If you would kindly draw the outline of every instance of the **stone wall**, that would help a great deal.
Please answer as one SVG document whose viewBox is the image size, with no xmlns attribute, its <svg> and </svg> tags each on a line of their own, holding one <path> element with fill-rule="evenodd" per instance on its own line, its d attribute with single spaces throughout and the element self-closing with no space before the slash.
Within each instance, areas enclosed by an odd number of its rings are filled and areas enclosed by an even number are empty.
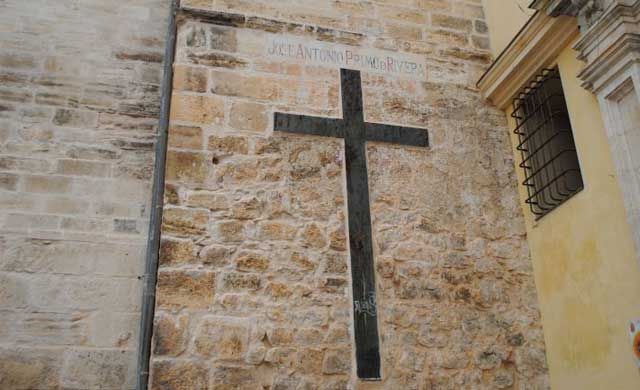
<svg viewBox="0 0 640 390">
<path fill-rule="evenodd" d="M 158 119 L 160 82 L 169 0 L 131 0 L 124 2 L 97 0 L 0 0 L 0 389 L 66 388 L 71 389 L 134 387 L 135 367 L 141 296 L 141 286 L 148 221 L 154 138 Z"/>
<path fill-rule="evenodd" d="M 543 337 L 504 115 L 483 102 L 474 84 L 491 60 L 480 0 L 272 1 L 216 0 L 182 0 L 182 6 L 192 9 L 180 16 L 173 99 L 151 379 L 153 389 L 347 389 L 351 388 L 426 389 L 540 389 L 548 387 Z M 423 77 L 401 77 L 363 72 L 365 120 L 429 128 L 432 146 L 427 150 L 369 143 L 368 157 L 383 373 L 382 384 L 358 382 L 355 377 L 346 212 L 343 146 L 340 140 L 273 133 L 273 111 L 341 117 L 338 67 L 268 56 L 268 44 L 277 37 L 330 46 L 337 45 L 422 58 L 428 67 Z"/>
</svg>

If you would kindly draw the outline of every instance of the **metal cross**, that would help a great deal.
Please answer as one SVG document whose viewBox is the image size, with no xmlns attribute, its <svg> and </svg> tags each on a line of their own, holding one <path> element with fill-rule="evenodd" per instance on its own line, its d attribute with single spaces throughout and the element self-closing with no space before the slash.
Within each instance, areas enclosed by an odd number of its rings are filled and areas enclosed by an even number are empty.
<svg viewBox="0 0 640 390">
<path fill-rule="evenodd" d="M 428 147 L 428 131 L 421 129 L 364 122 L 361 80 L 359 71 L 341 69 L 341 79 L 343 119 L 324 118 L 275 112 L 275 131 L 340 138 L 344 138 L 347 187 L 349 237 L 350 246 L 357 373 L 359 378 L 373 380 L 380 379 L 380 360 L 373 253 L 367 165 L 366 164 L 366 142 L 371 141 L 423 147 Z"/>
</svg>

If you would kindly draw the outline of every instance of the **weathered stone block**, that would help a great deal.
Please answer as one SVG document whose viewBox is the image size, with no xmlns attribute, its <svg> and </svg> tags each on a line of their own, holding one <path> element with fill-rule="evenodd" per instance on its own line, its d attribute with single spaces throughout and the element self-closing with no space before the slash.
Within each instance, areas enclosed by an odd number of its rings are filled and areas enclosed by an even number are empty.
<svg viewBox="0 0 640 390">
<path fill-rule="evenodd" d="M 220 268 L 225 266 L 231 262 L 231 255 L 235 252 L 235 248 L 216 245 L 211 245 L 203 248 L 199 255 L 199 260 L 205 265 Z"/>
<path fill-rule="evenodd" d="M 330 233 L 329 238 L 329 242 L 330 248 L 339 251 L 346 251 L 347 248 L 346 235 L 343 227 L 338 229 L 334 230 Z"/>
<path fill-rule="evenodd" d="M 204 271 L 162 271 L 158 273 L 157 294 L 157 307 L 172 310 L 179 310 L 183 308 L 198 309 L 206 309 L 212 305 L 216 287 L 215 284 L 215 273 Z"/>
<path fill-rule="evenodd" d="M 254 198 L 244 199 L 234 204 L 231 209 L 234 218 L 241 220 L 254 220 L 259 218 L 262 214 L 264 207 L 264 203 L 257 199 L 258 198 L 252 197 Z"/>
<path fill-rule="evenodd" d="M 229 207 L 227 199 L 225 195 L 218 194 L 206 191 L 194 191 L 188 193 L 187 198 L 185 202 L 187 206 L 192 207 L 206 208 L 213 211 L 227 210 Z"/>
<path fill-rule="evenodd" d="M 259 276 L 254 274 L 227 273 L 223 275 L 223 287 L 227 290 L 258 290 L 261 286 L 261 280 Z"/>
<path fill-rule="evenodd" d="M 259 223 L 258 228 L 258 238 L 262 240 L 291 240 L 296 236 L 297 229 L 289 224 L 278 222 L 267 221 Z"/>
<path fill-rule="evenodd" d="M 111 164 L 101 162 L 85 160 L 67 159 L 63 160 L 58 160 L 57 169 L 57 173 L 65 175 L 91 176 L 94 177 L 108 177 L 111 172 Z"/>
<path fill-rule="evenodd" d="M 261 387 L 258 375 L 253 368 L 225 366 L 217 366 L 212 369 L 212 386 L 217 390 L 246 390 L 255 389 Z"/>
<path fill-rule="evenodd" d="M 261 256 L 259 252 L 240 252 L 235 260 L 236 264 L 236 269 L 240 271 L 255 272 L 261 272 L 266 270 L 269 266 L 270 261 L 267 257 Z"/>
<path fill-rule="evenodd" d="M 267 130 L 267 126 L 269 122 L 265 105 L 255 103 L 241 102 L 234 102 L 231 108 L 230 117 L 230 125 L 237 130 L 243 130 L 255 132 L 264 132 Z"/>
<path fill-rule="evenodd" d="M 216 154 L 248 154 L 248 141 L 246 137 L 224 136 L 225 137 L 215 136 L 210 136 L 208 142 L 208 149 L 212 151 L 216 152 Z"/>
<path fill-rule="evenodd" d="M 180 356 L 186 349 L 188 341 L 188 332 L 189 318 L 186 316 L 175 317 L 163 314 L 161 314 L 155 317 L 153 340 L 154 344 L 153 353 L 158 356 Z"/>
<path fill-rule="evenodd" d="M 4 224 L 7 228 L 23 230 L 31 229 L 46 230 L 57 230 L 60 225 L 61 218 L 57 216 L 49 215 L 25 214 L 20 214 L 14 213 L 12 214 L 8 214 L 4 219 Z"/>
<path fill-rule="evenodd" d="M 191 127 L 174 125 L 169 129 L 168 146 L 171 148 L 199 150 L 203 148 L 203 140 L 202 129 L 199 127 Z"/>
<path fill-rule="evenodd" d="M 441 14 L 432 14 L 432 23 L 434 26 L 441 27 L 449 28 L 454 30 L 458 30 L 470 32 L 473 28 L 473 22 L 470 20 L 452 16 Z"/>
<path fill-rule="evenodd" d="M 18 181 L 18 176 L 14 174 L 6 173 L 0 173 L 0 189 L 5 190 L 12 191 L 16 190 L 17 185 Z"/>
<path fill-rule="evenodd" d="M 24 178 L 23 187 L 25 191 L 37 193 L 56 193 L 60 194 L 70 192 L 72 181 L 69 177 L 53 176 L 26 176 Z"/>
<path fill-rule="evenodd" d="M 284 283 L 274 282 L 269 282 L 266 287 L 265 290 L 268 295 L 275 299 L 281 299 L 290 297 L 294 293 L 288 285 Z"/>
<path fill-rule="evenodd" d="M 66 388 L 81 389 L 101 387 L 112 388 L 120 388 L 127 382 L 128 376 L 128 371 L 134 367 L 133 351 L 117 350 L 70 350 L 65 352 L 64 361 L 65 361 L 62 374 L 62 385 Z"/>
<path fill-rule="evenodd" d="M 172 99 L 171 116 L 171 121 L 183 121 L 198 124 L 208 124 L 219 123 L 224 117 L 224 101 L 216 96 L 210 96 L 174 94 Z"/>
<path fill-rule="evenodd" d="M 192 241 L 188 239 L 179 239 L 167 237 L 162 237 L 159 258 L 159 260 L 161 267 L 181 265 L 192 263 L 196 260 L 196 248 Z"/>
<path fill-rule="evenodd" d="M 204 389 L 208 388 L 209 376 L 209 372 L 205 364 L 198 361 L 192 361 L 154 360 L 152 365 L 151 386 L 151 390 L 177 390 Z"/>
<path fill-rule="evenodd" d="M 335 374 L 348 373 L 351 368 L 351 351 L 348 349 L 328 349 L 325 353 L 322 365 L 322 372 L 325 374 Z"/>
<path fill-rule="evenodd" d="M 0 336 L 10 338 L 13 342 L 23 346 L 34 345 L 58 346 L 79 345 L 86 345 L 88 337 L 87 313 L 50 313 L 28 312 L 4 312 L 0 319 Z"/>
<path fill-rule="evenodd" d="M 320 227 L 317 224 L 313 223 L 305 227 L 303 233 L 303 237 L 307 245 L 313 248 L 320 249 L 325 247 L 327 243 L 327 240 Z"/>
<path fill-rule="evenodd" d="M 55 114 L 53 120 L 53 124 L 61 126 L 69 127 L 82 128 L 88 128 L 95 127 L 97 123 L 97 114 L 93 112 L 88 111 L 84 111 L 65 109 L 58 109 Z"/>
<path fill-rule="evenodd" d="M 166 208 L 163 213 L 163 227 L 164 231 L 182 235 L 187 235 L 201 233 L 206 231 L 209 221 L 209 215 L 207 211 L 200 210 L 177 208 Z"/>
<path fill-rule="evenodd" d="M 247 321 L 240 319 L 234 319 L 218 317 L 206 317 L 202 321 L 196 331 L 194 342 L 195 348 L 198 354 L 203 356 L 212 357 L 217 360 L 243 360 L 248 348 L 249 332 L 249 328 Z"/>
<path fill-rule="evenodd" d="M 278 96 L 279 87 L 277 81 L 266 77 L 258 76 L 249 76 L 218 71 L 213 71 L 210 76 L 211 93 L 219 95 L 245 97 L 263 100 L 271 101 L 275 100 Z"/>
<path fill-rule="evenodd" d="M 183 91 L 198 92 L 202 93 L 207 91 L 207 71 L 203 68 L 198 68 L 180 65 L 176 65 L 174 68 L 173 86 L 175 91 Z"/>
<path fill-rule="evenodd" d="M 50 350 L 33 349 L 20 347 L 2 347 L 0 350 L 0 386 L 4 389 L 26 389 L 49 388 L 57 388 L 60 384 L 60 372 L 62 361 L 52 354 Z"/>
<path fill-rule="evenodd" d="M 236 221 L 227 221 L 217 224 L 217 230 L 218 234 L 221 240 L 227 242 L 238 242 L 243 240 L 245 236 L 244 233 L 245 226 L 242 222 Z"/>
<path fill-rule="evenodd" d="M 182 152 L 170 150 L 167 154 L 166 173 L 166 180 L 201 183 L 205 180 L 208 174 L 207 169 L 208 163 L 204 155 L 200 153 L 190 152 Z"/>
<path fill-rule="evenodd" d="M 207 30 L 207 37 L 209 41 L 209 48 L 215 50 L 225 51 L 230 52 L 235 52 L 237 48 L 237 44 L 236 31 L 233 29 L 224 27 L 216 26 L 210 26 Z"/>
<path fill-rule="evenodd" d="M 89 334 L 88 343 L 92 346 L 105 348 L 118 348 L 130 350 L 134 350 L 137 348 L 140 319 L 140 312 L 130 313 L 117 313 L 113 311 L 103 310 L 92 314 L 89 320 Z"/>
</svg>

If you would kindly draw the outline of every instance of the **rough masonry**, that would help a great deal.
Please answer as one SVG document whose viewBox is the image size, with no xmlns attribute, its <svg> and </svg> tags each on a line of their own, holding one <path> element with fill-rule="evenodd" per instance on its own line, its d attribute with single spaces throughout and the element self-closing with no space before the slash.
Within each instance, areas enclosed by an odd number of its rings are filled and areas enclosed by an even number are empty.
<svg viewBox="0 0 640 390">
<path fill-rule="evenodd" d="M 351 389 L 356 388 L 459 389 L 548 389 L 542 330 L 514 174 L 504 114 L 484 103 L 473 85 L 491 61 L 480 0 L 268 1 L 218 0 L 183 0 L 179 23 L 172 108 L 153 349 L 151 386 L 155 389 Z M 422 76 L 363 70 L 365 121 L 430 129 L 429 150 L 372 143 L 367 148 L 382 361 L 382 382 L 357 382 L 355 375 L 343 146 L 340 140 L 272 132 L 274 111 L 341 118 L 339 70 L 331 61 L 309 61 L 289 55 L 270 55 L 275 42 L 304 42 L 305 47 L 325 47 L 328 53 L 352 51 L 379 57 L 416 58 L 426 66 Z"/>
<path fill-rule="evenodd" d="M 169 6 L 166 0 L 130 0 L 123 2 L 96 0 L 0 0 L 0 389 L 46 389 L 133 388 L 141 301 L 141 275 L 143 271 L 156 129 L 158 122 L 160 80 Z"/>
</svg>

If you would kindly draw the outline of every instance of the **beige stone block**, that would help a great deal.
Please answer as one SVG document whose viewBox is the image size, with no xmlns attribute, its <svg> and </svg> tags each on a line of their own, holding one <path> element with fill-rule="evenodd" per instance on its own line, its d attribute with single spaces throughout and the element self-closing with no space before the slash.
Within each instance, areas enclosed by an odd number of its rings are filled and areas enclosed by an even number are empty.
<svg viewBox="0 0 640 390">
<path fill-rule="evenodd" d="M 219 171 L 215 173 L 221 181 L 233 183 L 248 183 L 256 180 L 260 171 L 259 166 L 259 162 L 254 160 L 232 160 L 220 167 Z"/>
<path fill-rule="evenodd" d="M 212 151 L 216 152 L 216 154 L 248 154 L 248 140 L 246 137 L 228 136 L 210 136 L 208 142 L 208 149 Z"/>
<path fill-rule="evenodd" d="M 244 199 L 234 204 L 231 208 L 232 214 L 234 218 L 242 220 L 254 220 L 260 218 L 263 212 L 264 206 L 263 202 L 254 197 L 255 198 Z"/>
<path fill-rule="evenodd" d="M 262 272 L 268 269 L 270 263 L 269 259 L 261 255 L 257 252 L 240 252 L 235 261 L 236 265 L 236 269 L 240 271 L 255 272 Z"/>
<path fill-rule="evenodd" d="M 202 356 L 206 356 L 218 360 L 238 361 L 243 360 L 248 348 L 249 336 L 249 325 L 246 320 L 217 317 L 205 317 L 197 329 L 194 341 L 194 345 L 197 353 Z"/>
<path fill-rule="evenodd" d="M 48 273 L 85 274 L 93 270 L 93 257 L 108 254 L 98 250 L 98 246 L 87 243 L 76 243 L 57 240 L 21 239 L 7 242 L 0 260 L 0 269 L 13 272 Z M 87 253 L 93 253 L 92 257 L 87 257 Z"/>
<path fill-rule="evenodd" d="M 198 256 L 200 261 L 205 265 L 212 266 L 217 268 L 221 268 L 225 266 L 231 262 L 231 256 L 235 251 L 235 247 L 229 247 L 217 245 L 211 245 L 202 249 Z"/>
<path fill-rule="evenodd" d="M 174 70 L 173 87 L 175 91 L 183 91 L 198 92 L 202 93 L 207 91 L 207 69 L 199 67 L 198 68 L 181 65 L 175 65 Z"/>
<path fill-rule="evenodd" d="M 176 317 L 165 314 L 160 314 L 156 316 L 154 323 L 153 343 L 153 354 L 157 356 L 181 356 L 187 347 L 189 334 L 188 330 L 189 322 L 189 317 L 184 315 Z"/>
<path fill-rule="evenodd" d="M 7 173 L 0 173 L 0 189 L 10 191 L 15 191 L 17 188 L 18 181 L 19 179 L 18 175 Z"/>
<path fill-rule="evenodd" d="M 4 389 L 26 389 L 49 388 L 55 388 L 59 386 L 60 371 L 62 362 L 59 356 L 62 350 L 54 350 L 58 356 L 49 349 L 35 349 L 20 347 L 2 347 L 0 350 L 0 387 Z"/>
<path fill-rule="evenodd" d="M 212 71 L 210 78 L 211 92 L 218 95 L 243 97 L 269 101 L 275 101 L 278 97 L 279 85 L 278 80 L 264 76 L 250 76 L 222 71 Z"/>
<path fill-rule="evenodd" d="M 261 280 L 259 276 L 254 274 L 234 273 L 227 273 L 223 275 L 223 285 L 224 289 L 228 291 L 241 290 L 258 290 L 261 286 Z"/>
<path fill-rule="evenodd" d="M 52 121 L 53 124 L 66 127 L 79 128 L 92 128 L 96 126 L 97 122 L 97 115 L 95 112 L 87 111 L 64 109 L 58 109 Z"/>
<path fill-rule="evenodd" d="M 222 241 L 229 242 L 237 242 L 241 241 L 246 237 L 244 232 L 245 226 L 242 222 L 236 221 L 226 221 L 217 224 L 217 231 L 219 236 Z"/>
<path fill-rule="evenodd" d="M 332 231 L 329 235 L 329 240 L 330 248 L 339 251 L 346 251 L 347 247 L 346 236 L 345 229 L 342 227 Z"/>
<path fill-rule="evenodd" d="M 247 390 L 260 388 L 262 381 L 259 374 L 255 369 L 245 367 L 229 366 L 214 366 L 212 369 L 212 388 L 219 390 Z"/>
<path fill-rule="evenodd" d="M 457 30 L 469 32 L 473 30 L 473 24 L 471 20 L 458 17 L 441 14 L 433 14 L 431 18 L 432 25 L 436 27 L 442 27 Z"/>
<path fill-rule="evenodd" d="M 215 211 L 225 210 L 229 208 L 229 204 L 225 195 L 213 193 L 208 191 L 194 191 L 188 193 L 185 203 L 187 206 L 192 207 L 206 208 L 210 210 Z"/>
<path fill-rule="evenodd" d="M 258 238 L 262 240 L 291 240 L 295 237 L 297 229 L 289 224 L 278 222 L 269 221 L 265 221 L 258 224 Z"/>
<path fill-rule="evenodd" d="M 231 52 L 236 52 L 237 46 L 236 29 L 226 27 L 218 26 L 210 26 L 207 31 L 208 44 L 210 49 Z"/>
<path fill-rule="evenodd" d="M 1 272 L 0 275 L 0 306 L 6 308 L 21 308 L 27 306 L 29 286 L 27 281 L 24 276 L 18 274 Z"/>
<path fill-rule="evenodd" d="M 61 222 L 61 229 L 66 230 L 72 231 L 95 232 L 106 232 L 111 226 L 111 221 L 93 218 L 71 217 L 64 217 Z"/>
<path fill-rule="evenodd" d="M 40 63 L 35 56 L 28 54 L 23 53 L 19 53 L 3 52 L 0 56 L 0 67 L 7 68 L 12 68 L 20 70 L 32 70 L 39 67 Z"/>
<path fill-rule="evenodd" d="M 293 293 L 292 289 L 287 284 L 278 282 L 269 282 L 265 288 L 266 293 L 271 297 L 275 299 L 281 299 L 290 297 Z"/>
<path fill-rule="evenodd" d="M 160 271 L 158 275 L 157 294 L 157 307 L 170 310 L 179 310 L 184 308 L 195 309 L 204 309 L 208 308 L 212 305 L 215 292 L 215 273 L 211 272 L 195 271 Z"/>
<path fill-rule="evenodd" d="M 203 140 L 202 129 L 199 127 L 193 127 L 174 125 L 169 129 L 168 146 L 171 148 L 199 150 L 203 148 Z"/>
<path fill-rule="evenodd" d="M 4 220 L 4 226 L 11 229 L 28 230 L 58 230 L 61 221 L 61 217 L 52 215 L 34 214 L 18 214 L 16 213 L 7 215 Z"/>
<path fill-rule="evenodd" d="M 291 256 L 291 262 L 295 264 L 299 267 L 306 270 L 311 270 L 316 268 L 316 263 L 309 259 L 309 257 L 302 253 L 296 252 L 294 252 Z"/>
<path fill-rule="evenodd" d="M 176 390 L 199 389 L 207 389 L 209 380 L 209 371 L 205 364 L 198 361 L 194 361 L 188 360 L 184 361 L 164 360 L 154 360 L 152 364 L 151 385 L 151 390 Z"/>
<path fill-rule="evenodd" d="M 319 249 L 324 248 L 327 244 L 327 239 L 323 233 L 321 228 L 317 224 L 313 223 L 305 227 L 303 233 L 303 237 L 305 241 L 305 244 L 313 248 Z"/>
<path fill-rule="evenodd" d="M 323 349 L 315 348 L 305 348 L 297 353 L 297 365 L 302 373 L 309 374 L 314 374 L 322 372 L 324 353 Z"/>
<path fill-rule="evenodd" d="M 103 348 L 120 348 L 130 350 L 135 350 L 138 346 L 138 339 L 140 320 L 140 313 L 122 313 L 110 311 L 99 311 L 92 314 L 89 320 L 88 344 Z"/>
<path fill-rule="evenodd" d="M 234 102 L 231 108 L 230 117 L 230 126 L 238 130 L 257 132 L 266 132 L 269 121 L 266 106 L 261 104 L 244 102 Z"/>
<path fill-rule="evenodd" d="M 111 164 L 108 163 L 86 160 L 66 159 L 64 160 L 58 160 L 57 165 L 57 173 L 65 175 L 87 176 L 100 177 L 106 177 L 110 176 L 111 170 Z"/>
<path fill-rule="evenodd" d="M 139 311 L 142 282 L 135 277 L 127 278 L 93 277 L 83 277 L 71 275 L 50 275 L 36 274 L 30 277 L 30 288 L 28 296 L 28 302 L 30 306 L 40 310 L 62 311 L 113 310 L 132 312 Z"/>
<path fill-rule="evenodd" d="M 56 197 L 47 199 L 45 207 L 45 212 L 53 214 L 88 214 L 89 210 L 89 202 L 80 199 L 68 198 Z"/>
<path fill-rule="evenodd" d="M 348 349 L 330 349 L 325 352 L 324 359 L 322 365 L 322 372 L 325 374 L 335 374 L 348 373 L 351 368 L 351 351 Z"/>
<path fill-rule="evenodd" d="M 121 388 L 127 381 L 128 375 L 128 371 L 135 366 L 134 351 L 116 350 L 69 350 L 64 353 L 64 365 L 62 375 L 62 385 L 67 388 L 94 388 L 98 387 L 113 388 Z"/>
<path fill-rule="evenodd" d="M 187 235 L 203 233 L 207 229 L 209 221 L 209 213 L 203 210 L 176 208 L 166 208 L 163 213 L 163 231 L 183 235 Z"/>
<path fill-rule="evenodd" d="M 55 194 L 68 193 L 71 189 L 72 180 L 68 177 L 54 176 L 37 176 L 25 176 L 23 180 L 23 187 L 26 192 Z"/>
<path fill-rule="evenodd" d="M 179 94 L 173 94 L 171 106 L 171 120 L 189 122 L 197 124 L 209 124 L 220 123 L 224 117 L 224 102 L 221 98 L 213 96 L 191 95 Z"/>
<path fill-rule="evenodd" d="M 161 244 L 159 257 L 160 267 L 174 266 L 194 263 L 196 256 L 196 247 L 190 239 L 178 239 L 164 236 L 161 240 Z"/>
<path fill-rule="evenodd" d="M 191 182 L 200 183 L 206 179 L 208 174 L 208 163 L 204 154 L 193 152 L 176 151 L 172 150 L 167 152 L 166 173 L 166 180 L 171 181 Z"/>
</svg>

